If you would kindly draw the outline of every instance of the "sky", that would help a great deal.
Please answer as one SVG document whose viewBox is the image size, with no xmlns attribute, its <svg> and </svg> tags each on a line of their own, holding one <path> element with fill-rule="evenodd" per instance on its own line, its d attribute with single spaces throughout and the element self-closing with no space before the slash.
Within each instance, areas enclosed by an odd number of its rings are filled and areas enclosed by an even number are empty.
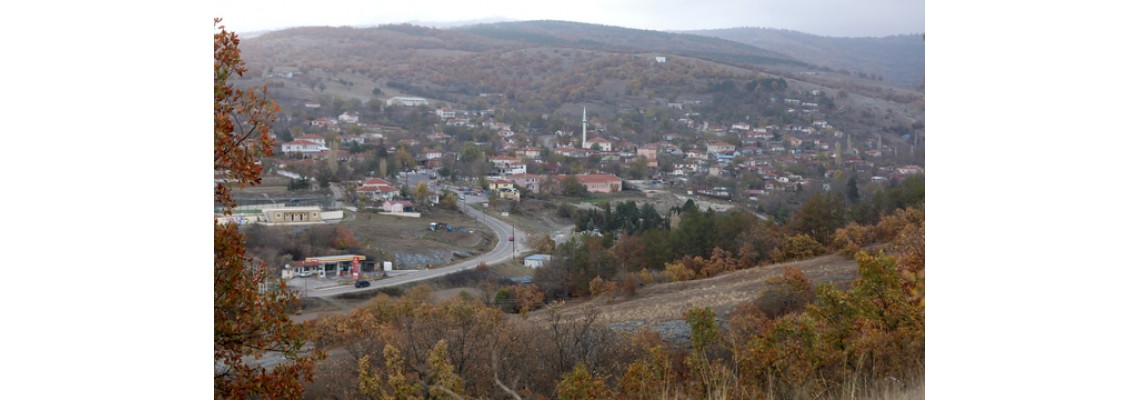
<svg viewBox="0 0 1140 400">
<path fill-rule="evenodd" d="M 362 26 L 408 22 L 443 22 L 491 19 L 522 20 L 550 19 L 593 23 L 640 29 L 663 30 L 687 30 L 729 28 L 741 26 L 787 29 L 823 36 L 882 36 L 925 32 L 925 0 L 582 0 L 552 2 L 525 0 L 496 0 L 484 1 L 452 0 L 383 2 L 354 0 L 330 0 L 319 2 L 303 2 L 272 0 L 220 0 L 213 3 L 213 11 L 231 31 L 246 32 L 301 26 Z"/>
</svg>

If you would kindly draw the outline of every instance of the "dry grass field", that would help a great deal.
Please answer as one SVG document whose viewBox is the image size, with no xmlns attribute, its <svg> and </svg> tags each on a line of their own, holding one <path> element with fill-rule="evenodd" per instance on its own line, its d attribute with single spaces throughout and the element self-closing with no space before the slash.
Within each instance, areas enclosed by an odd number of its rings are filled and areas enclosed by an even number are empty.
<svg viewBox="0 0 1140 400">
<path fill-rule="evenodd" d="M 801 269 L 814 284 L 831 283 L 845 290 L 857 276 L 857 265 L 855 261 L 837 254 L 807 260 L 771 265 L 728 273 L 705 279 L 689 281 L 654 284 L 643 287 L 636 295 L 628 297 L 619 293 L 609 296 L 601 296 L 588 301 L 568 304 L 564 308 L 565 318 L 572 319 L 578 318 L 591 308 L 596 308 L 598 312 L 598 322 L 605 324 L 635 320 L 639 320 L 651 324 L 674 320 L 683 320 L 685 311 L 695 307 L 712 307 L 722 318 L 737 305 L 755 299 L 764 287 L 764 281 L 769 277 L 782 274 L 784 265 Z M 544 318 L 545 311 L 541 310 L 531 314 L 534 318 Z"/>
</svg>

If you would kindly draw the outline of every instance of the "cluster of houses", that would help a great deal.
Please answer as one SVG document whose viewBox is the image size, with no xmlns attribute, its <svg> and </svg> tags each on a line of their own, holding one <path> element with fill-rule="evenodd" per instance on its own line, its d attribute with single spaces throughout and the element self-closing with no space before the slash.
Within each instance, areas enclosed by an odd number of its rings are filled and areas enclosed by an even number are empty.
<svg viewBox="0 0 1140 400">
<path fill-rule="evenodd" d="M 512 124 L 495 120 L 495 109 L 471 111 L 442 106 L 433 110 L 445 126 L 472 129 L 481 127 L 492 132 L 498 156 L 490 157 L 491 170 L 486 178 L 501 199 L 518 199 L 521 187 L 536 192 L 543 190 L 543 186 L 561 181 L 564 177 L 551 175 L 552 167 L 543 168 L 542 155 L 547 152 L 568 158 L 593 158 L 605 162 L 635 163 L 642 159 L 648 168 L 662 168 L 661 158 L 668 156 L 671 167 L 658 173 L 679 178 L 694 176 L 716 176 L 730 178 L 747 173 L 763 178 L 763 188 L 754 188 L 760 195 L 775 191 L 796 191 L 813 184 L 824 185 L 788 171 L 787 167 L 793 164 L 808 166 L 822 165 L 828 171 L 854 168 L 859 171 L 868 171 L 883 180 L 921 173 L 921 168 L 916 166 L 897 167 L 888 162 L 876 162 L 895 151 L 882 145 L 882 140 L 853 143 L 852 136 L 838 129 L 820 116 L 818 103 L 788 98 L 778 100 L 792 111 L 817 115 L 806 119 L 810 124 L 761 125 L 746 121 L 739 121 L 726 126 L 701 122 L 699 113 L 685 113 L 676 122 L 706 134 L 709 140 L 688 141 L 673 133 L 663 135 L 661 140 L 649 143 L 634 143 L 610 136 L 604 122 L 587 116 L 584 108 L 581 129 L 558 130 L 548 137 L 533 130 L 516 131 Z M 456 156 L 439 149 L 451 144 L 452 136 L 445 133 L 435 132 L 422 136 L 430 145 L 422 145 L 417 139 L 407 138 L 400 140 L 409 149 L 419 149 L 414 155 L 421 166 L 428 168 L 442 168 L 444 159 Z M 324 159 L 333 155 L 342 160 L 350 156 L 343 150 L 331 151 L 321 135 L 307 134 L 281 145 L 283 153 L 306 159 Z M 611 174 L 578 175 L 578 179 L 590 192 L 599 193 L 621 190 L 621 179 Z M 362 184 L 357 192 L 374 201 L 390 201 L 398 190 L 389 186 Z M 339 126 L 361 123 L 357 114 L 346 112 L 334 119 L 322 118 L 312 121 L 311 125 L 337 131 Z M 383 137 L 378 127 L 366 126 L 365 130 L 379 135 L 347 135 L 341 137 L 341 148 Z M 415 97 L 394 97 L 387 100 L 389 106 L 431 106 L 427 99 Z M 682 110 L 697 101 L 683 100 L 669 105 Z M 528 165 L 540 167 L 544 171 L 530 171 Z M 718 192 L 709 188 L 699 190 Z"/>
</svg>

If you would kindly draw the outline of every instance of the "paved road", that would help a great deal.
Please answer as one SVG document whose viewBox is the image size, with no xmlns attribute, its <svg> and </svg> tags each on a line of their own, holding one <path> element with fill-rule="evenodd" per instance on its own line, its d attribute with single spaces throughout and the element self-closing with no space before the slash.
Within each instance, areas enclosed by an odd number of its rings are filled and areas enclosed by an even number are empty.
<svg viewBox="0 0 1140 400">
<path fill-rule="evenodd" d="M 486 225 L 495 233 L 499 240 L 494 249 L 473 259 L 464 261 L 444 267 L 428 270 L 412 271 L 398 276 L 372 282 L 369 288 L 358 289 L 351 286 L 343 286 L 309 291 L 309 296 L 316 297 L 327 297 L 355 291 L 369 290 L 381 287 L 395 286 L 434 278 L 474 267 L 483 262 L 490 265 L 506 261 L 512 258 L 512 242 L 508 240 L 512 233 L 512 227 L 489 213 L 483 213 L 481 205 L 485 198 L 478 196 L 467 196 L 465 205 L 461 206 L 461 211 Z M 514 250 L 515 254 L 528 250 L 526 233 L 520 230 L 514 230 Z"/>
</svg>

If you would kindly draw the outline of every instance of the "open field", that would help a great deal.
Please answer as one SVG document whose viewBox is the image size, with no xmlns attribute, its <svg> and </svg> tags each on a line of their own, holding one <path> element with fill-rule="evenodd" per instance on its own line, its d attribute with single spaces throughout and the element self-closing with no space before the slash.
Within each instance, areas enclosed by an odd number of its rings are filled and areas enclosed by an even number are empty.
<svg viewBox="0 0 1140 400">
<path fill-rule="evenodd" d="M 340 224 L 354 233 L 356 239 L 370 248 L 377 248 L 394 257 L 397 269 L 423 268 L 429 265 L 438 266 L 488 251 L 495 246 L 496 240 L 493 234 L 480 223 L 458 212 L 438 209 L 430 209 L 423 212 L 420 218 L 403 218 L 365 211 L 352 214 L 352 218 L 347 218 Z M 430 231 L 429 226 L 431 222 L 440 222 L 456 227 L 462 227 L 469 232 Z"/>
</svg>

